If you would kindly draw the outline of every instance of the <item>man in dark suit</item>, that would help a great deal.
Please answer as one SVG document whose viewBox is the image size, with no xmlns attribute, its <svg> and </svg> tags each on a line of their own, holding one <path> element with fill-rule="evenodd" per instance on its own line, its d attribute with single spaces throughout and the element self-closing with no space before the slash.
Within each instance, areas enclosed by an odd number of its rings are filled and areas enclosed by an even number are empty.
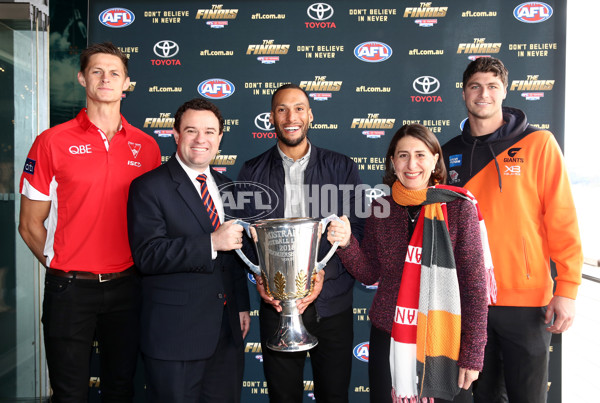
<svg viewBox="0 0 600 403">
<path fill-rule="evenodd" d="M 231 181 L 208 166 L 218 152 L 223 133 L 223 117 L 215 105 L 203 99 L 194 99 L 183 104 L 175 114 L 174 132 L 178 152 L 168 162 L 134 181 L 130 188 L 128 204 L 128 225 L 130 244 L 135 262 L 143 275 L 142 285 L 143 299 L 141 322 L 141 345 L 146 375 L 148 402 L 174 403 L 181 402 L 240 402 L 243 366 L 243 340 L 249 329 L 249 301 L 244 269 L 232 250 L 241 247 L 242 227 L 232 221 L 224 222 L 226 214 L 218 188 Z"/>
</svg>

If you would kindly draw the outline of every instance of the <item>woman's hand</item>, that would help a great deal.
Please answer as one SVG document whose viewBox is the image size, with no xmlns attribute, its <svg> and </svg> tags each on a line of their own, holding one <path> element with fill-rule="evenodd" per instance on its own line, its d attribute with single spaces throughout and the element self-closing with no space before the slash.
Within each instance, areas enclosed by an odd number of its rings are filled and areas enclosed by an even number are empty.
<svg viewBox="0 0 600 403">
<path fill-rule="evenodd" d="M 462 368 L 459 368 L 458 386 L 463 389 L 468 390 L 471 385 L 473 381 L 477 380 L 479 375 L 479 371 Z"/>
<path fill-rule="evenodd" d="M 342 249 L 349 245 L 351 236 L 352 235 L 350 222 L 346 216 L 339 217 L 343 221 L 341 222 L 335 220 L 331 221 L 328 227 L 327 240 L 332 244 L 337 241 L 340 241 L 339 245 Z"/>
<path fill-rule="evenodd" d="M 277 312 L 281 312 L 282 308 L 280 305 L 280 301 L 275 299 L 267 294 L 263 281 L 263 277 L 259 275 L 253 274 L 256 282 L 256 287 L 259 294 L 264 302 L 272 306 Z"/>
</svg>

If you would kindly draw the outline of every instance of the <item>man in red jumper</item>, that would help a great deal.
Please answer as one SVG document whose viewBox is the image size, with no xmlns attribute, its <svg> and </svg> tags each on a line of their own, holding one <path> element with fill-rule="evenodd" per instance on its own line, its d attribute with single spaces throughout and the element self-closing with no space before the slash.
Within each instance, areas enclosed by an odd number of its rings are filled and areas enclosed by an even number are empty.
<svg viewBox="0 0 600 403">
<path fill-rule="evenodd" d="M 139 280 L 134 267 L 127 236 L 126 208 L 129 185 L 134 178 L 160 165 L 160 149 L 152 138 L 129 124 L 120 113 L 121 93 L 130 86 L 127 68 L 127 57 L 110 42 L 91 46 L 81 53 L 78 81 L 86 90 L 87 108 L 81 110 L 76 118 L 47 130 L 37 137 L 27 157 L 20 184 L 21 200 L 19 232 L 30 249 L 46 269 L 42 322 L 47 360 L 52 391 L 52 402 L 87 402 L 89 378 L 89 359 L 95 334 L 99 342 L 101 373 L 101 390 L 104 402 L 131 402 L 133 395 L 133 377 L 137 361 L 139 331 L 138 326 L 140 297 Z"/>
</svg>

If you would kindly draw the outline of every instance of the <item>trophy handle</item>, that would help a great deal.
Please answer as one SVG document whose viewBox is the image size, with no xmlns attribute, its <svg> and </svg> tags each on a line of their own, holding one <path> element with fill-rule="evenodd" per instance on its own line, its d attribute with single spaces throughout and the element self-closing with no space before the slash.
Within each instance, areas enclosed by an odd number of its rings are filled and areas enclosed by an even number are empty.
<svg viewBox="0 0 600 403">
<path fill-rule="evenodd" d="M 321 261 L 317 263 L 316 268 L 315 267 L 317 273 L 321 271 L 326 265 L 335 252 L 339 245 L 339 241 L 336 241 L 331 248 L 325 257 Z M 322 219 L 320 223 L 321 227 L 321 233 L 323 234 L 327 225 L 334 220 L 344 223 L 337 215 L 333 214 Z"/>
<path fill-rule="evenodd" d="M 260 276 L 261 272 L 259 267 L 251 262 L 242 251 L 241 249 L 235 249 L 235 251 L 238 255 L 254 274 Z M 234 224 L 239 224 L 245 229 L 247 234 L 250 239 L 252 239 L 250 228 L 251 224 L 238 219 L 234 221 Z"/>
</svg>

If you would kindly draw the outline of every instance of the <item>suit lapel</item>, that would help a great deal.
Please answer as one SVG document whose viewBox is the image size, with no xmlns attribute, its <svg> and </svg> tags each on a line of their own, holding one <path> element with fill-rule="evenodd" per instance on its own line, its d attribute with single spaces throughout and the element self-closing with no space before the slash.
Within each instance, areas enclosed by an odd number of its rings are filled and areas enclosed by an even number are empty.
<svg viewBox="0 0 600 403">
<path fill-rule="evenodd" d="M 206 233 L 210 233 L 214 231 L 207 212 L 202 200 L 196 189 L 187 175 L 174 156 L 166 162 L 174 182 L 177 184 L 176 189 L 179 195 L 187 205 L 192 213 Z"/>
</svg>

